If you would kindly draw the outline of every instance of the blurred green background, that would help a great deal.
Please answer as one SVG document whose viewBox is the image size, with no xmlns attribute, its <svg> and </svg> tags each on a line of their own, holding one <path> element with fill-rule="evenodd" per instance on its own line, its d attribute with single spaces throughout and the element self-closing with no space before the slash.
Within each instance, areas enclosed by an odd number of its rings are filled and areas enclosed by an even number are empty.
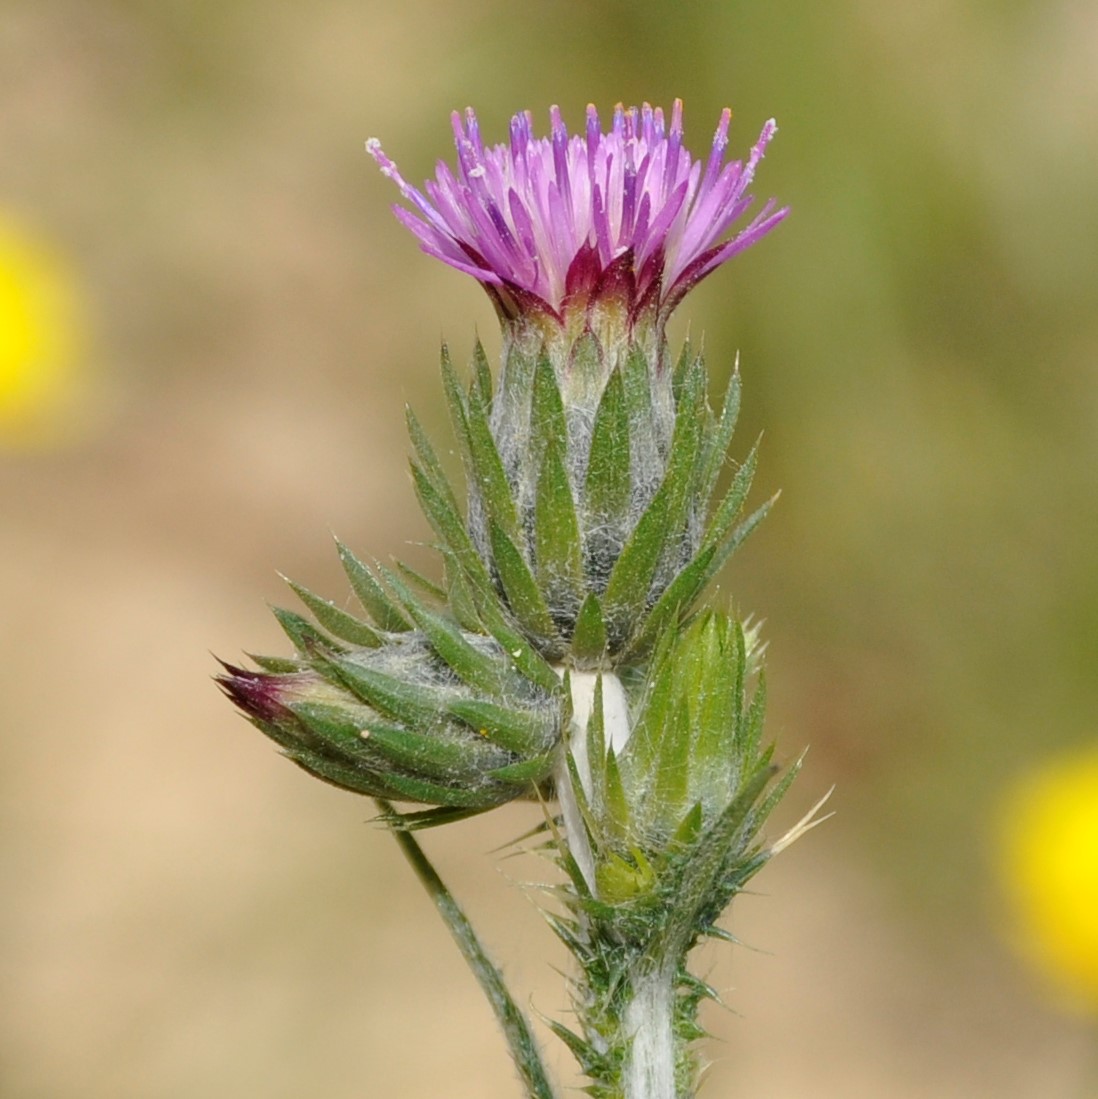
<svg viewBox="0 0 1098 1099">
<path fill-rule="evenodd" d="M 684 99 L 691 147 L 704 152 L 721 106 L 734 107 L 733 148 L 745 152 L 770 115 L 781 125 L 755 190 L 792 204 L 793 218 L 690 295 L 674 325 L 703 338 L 715 374 L 741 353 L 746 405 L 738 453 L 765 429 L 758 495 L 782 488 L 780 506 L 728 569 L 719 596 L 767 621 L 773 731 L 787 760 L 812 745 L 790 812 L 802 811 L 834 782 L 836 818 L 780 858 L 729 919 L 749 949 L 713 951 L 702 963 L 732 1010 L 711 1012 L 714 1066 L 705 1094 L 779 1098 L 1091 1096 L 1095 1023 L 1065 1013 L 1005 946 L 994 842 L 1004 788 L 1047 755 L 1098 736 L 1098 66 L 1098 7 L 1082 2 L 602 3 L 322 0 L 296 5 L 237 0 L 5 0 L 0 18 L 0 213 L 47 241 L 77 287 L 89 323 L 77 414 L 58 437 L 0 439 L 0 831 L 3 1096 L 14 1099 L 359 1096 L 499 1097 L 518 1094 L 502 1041 L 435 915 L 363 802 L 308 781 L 236 717 L 208 680 L 218 655 L 286 649 L 263 600 L 287 602 L 275 568 L 339 600 L 345 591 L 329 530 L 364 554 L 429 564 L 406 470 L 403 402 L 444 431 L 435 364 L 441 336 L 463 355 L 476 330 L 494 342 L 496 320 L 477 285 L 422 255 L 387 210 L 396 193 L 362 152 L 374 135 L 414 181 L 450 152 L 449 110 L 474 104 L 487 137 L 528 106 L 542 127 L 552 102 L 577 126 L 585 104 Z M 552 1015 L 563 1002 L 550 935 L 519 884 L 549 873 L 531 858 L 498 866 L 491 850 L 536 822 L 537 808 L 520 805 L 426 838 L 427 847 L 534 1008 Z"/>
</svg>

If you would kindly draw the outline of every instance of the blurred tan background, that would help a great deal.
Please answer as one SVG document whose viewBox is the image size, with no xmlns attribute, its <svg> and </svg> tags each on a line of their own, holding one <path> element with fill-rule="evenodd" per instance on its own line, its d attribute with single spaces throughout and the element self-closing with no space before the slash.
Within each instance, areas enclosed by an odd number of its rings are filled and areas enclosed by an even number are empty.
<svg viewBox="0 0 1098 1099">
<path fill-rule="evenodd" d="M 772 1099 L 1053 1099 L 1098 1096 L 1098 1026 L 1064 1011 L 1006 946 L 993 843 L 1003 789 L 1051 752 L 1098 736 L 1098 370 L 1098 8 L 1085 0 L 682 4 L 322 0 L 296 5 L 237 0 L 5 0 L 0 22 L 0 213 L 47 242 L 75 285 L 89 330 L 62 429 L 0 440 L 0 974 L 0 1093 L 7 1099 L 505 1097 L 519 1092 L 488 1008 L 390 840 L 368 824 L 372 805 L 307 779 L 234 714 L 209 681 L 217 655 L 287 651 L 264 601 L 292 602 L 275 569 L 339 600 L 345 594 L 329 531 L 365 554 L 429 564 L 406 470 L 403 402 L 443 432 L 435 362 L 442 335 L 464 356 L 476 329 L 494 341 L 495 318 L 477 285 L 422 255 L 387 210 L 396 193 L 362 152 L 375 135 L 413 181 L 450 153 L 448 111 L 472 103 L 491 137 L 528 106 L 542 127 L 552 102 L 577 126 L 584 105 L 684 97 L 691 147 L 704 151 L 722 105 L 734 106 L 734 149 L 746 150 L 771 114 L 781 125 L 756 191 L 791 203 L 794 217 L 687 299 L 676 329 L 701 334 L 717 374 L 741 351 L 746 403 L 739 452 L 765 427 L 758 497 L 782 487 L 779 509 L 728 569 L 720 596 L 768 620 L 773 732 L 787 760 L 813 746 L 788 810 L 799 814 L 834 782 L 836 817 L 775 862 L 729 917 L 745 948 L 711 951 L 702 962 L 731 1010 L 710 1012 L 715 1064 L 704 1094 Z M 490 851 L 537 821 L 536 808 L 515 806 L 424 840 L 533 1009 L 554 1015 L 563 1001 L 550 934 L 519 885 L 549 873 L 530 857 L 498 865 Z M 551 1060 L 574 1083 L 565 1053 L 548 1037 Z"/>
</svg>

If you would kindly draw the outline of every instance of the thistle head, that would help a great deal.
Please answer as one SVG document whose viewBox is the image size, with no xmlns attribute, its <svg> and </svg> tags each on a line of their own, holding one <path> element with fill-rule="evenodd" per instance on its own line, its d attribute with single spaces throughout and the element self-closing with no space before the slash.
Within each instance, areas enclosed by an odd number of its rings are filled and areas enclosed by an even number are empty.
<svg viewBox="0 0 1098 1099">
<path fill-rule="evenodd" d="M 768 120 L 746 161 L 725 162 L 731 111 L 722 112 L 707 159 L 694 159 L 684 145 L 682 101 L 675 100 L 669 122 L 660 107 L 615 107 L 610 129 L 604 132 L 596 109 L 589 105 L 584 133 L 569 135 L 557 106 L 550 110 L 550 136 L 535 138 L 532 116 L 526 111 L 512 117 L 509 143 L 485 146 L 474 110 L 451 116 L 458 161 L 454 170 L 442 160 L 422 191 L 407 183 L 375 138 L 366 146 L 385 174 L 394 180 L 411 209 L 395 206 L 397 218 L 415 234 L 424 251 L 475 277 L 489 293 L 505 327 L 533 322 L 545 332 L 564 327 L 574 336 L 585 328 L 633 328 L 645 321 L 659 329 L 690 288 L 771 230 L 788 212 L 769 200 L 751 221 L 729 236 L 754 201 L 748 190 L 777 125 Z"/>
</svg>

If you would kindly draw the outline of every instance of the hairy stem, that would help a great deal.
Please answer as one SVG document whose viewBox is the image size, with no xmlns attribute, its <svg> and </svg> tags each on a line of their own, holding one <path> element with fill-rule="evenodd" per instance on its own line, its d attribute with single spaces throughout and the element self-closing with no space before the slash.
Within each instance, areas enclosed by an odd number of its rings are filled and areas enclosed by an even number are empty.
<svg viewBox="0 0 1098 1099">
<path fill-rule="evenodd" d="M 622 1084 L 623 1099 L 676 1099 L 676 1045 L 673 1030 L 674 995 L 671 976 L 662 971 L 648 971 L 638 975 L 633 984 L 632 996 L 626 1005 L 622 1020 L 622 1026 L 630 1046 L 624 1068 Z"/>
</svg>

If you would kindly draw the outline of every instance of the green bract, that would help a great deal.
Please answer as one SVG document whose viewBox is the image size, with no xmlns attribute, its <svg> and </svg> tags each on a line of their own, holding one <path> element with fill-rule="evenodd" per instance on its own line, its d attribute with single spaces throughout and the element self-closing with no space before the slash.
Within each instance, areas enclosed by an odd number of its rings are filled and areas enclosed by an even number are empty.
<svg viewBox="0 0 1098 1099">
<path fill-rule="evenodd" d="M 469 486 L 468 523 L 462 522 L 454 494 L 416 422 L 411 424 L 418 457 L 413 471 L 421 502 L 447 555 L 476 589 L 490 583 L 508 616 L 546 659 L 585 670 L 638 662 L 648 654 L 663 628 L 683 618 L 706 585 L 768 510 L 769 503 L 739 520 L 755 467 L 755 451 L 738 467 L 723 495 L 715 495 L 739 409 L 740 381 L 734 374 L 719 415 L 708 406 L 704 361 L 686 346 L 673 369 L 664 343 L 635 337 L 609 351 L 590 326 L 574 339 L 532 326 L 506 345 L 500 384 L 495 390 L 479 344 L 476 348 L 472 383 L 463 388 L 445 350 L 442 362 L 444 382 Z"/>
</svg>

